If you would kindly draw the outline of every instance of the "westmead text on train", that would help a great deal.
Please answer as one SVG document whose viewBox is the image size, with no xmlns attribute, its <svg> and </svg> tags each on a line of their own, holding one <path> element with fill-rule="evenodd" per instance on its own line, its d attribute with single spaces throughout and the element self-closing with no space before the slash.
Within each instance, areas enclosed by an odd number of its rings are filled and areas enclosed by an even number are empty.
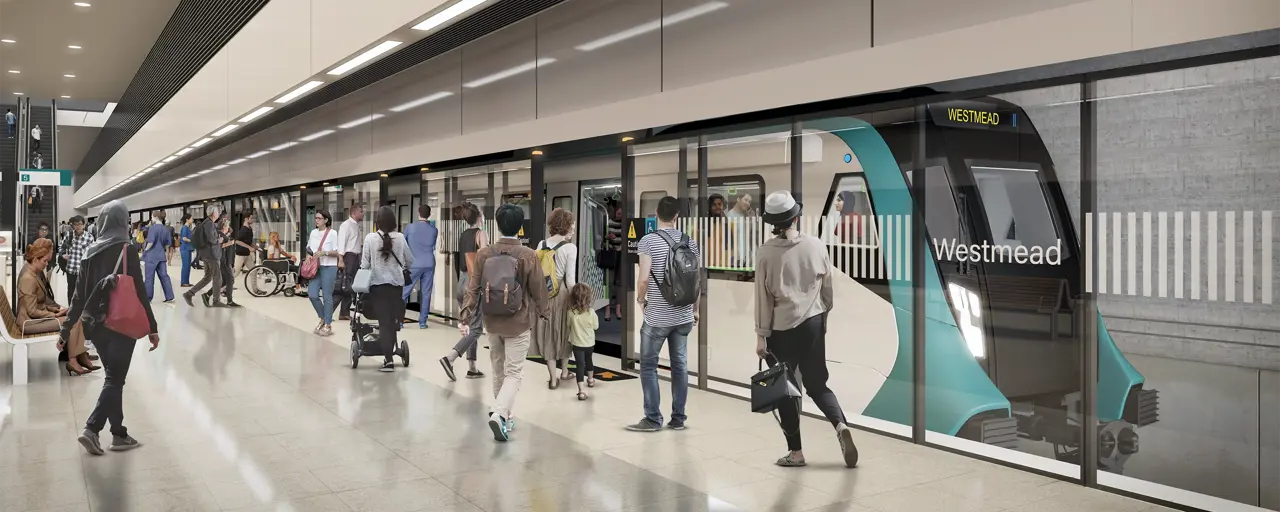
<svg viewBox="0 0 1280 512">
<path fill-rule="evenodd" d="M 1061 239 L 1057 240 L 1054 246 L 1001 245 L 989 244 L 986 240 L 979 244 L 961 244 L 955 239 L 940 239 L 933 238 L 933 242 L 936 253 L 940 259 L 947 261 L 993 263 L 1041 264 L 1056 265 L 1061 265 Z"/>
</svg>

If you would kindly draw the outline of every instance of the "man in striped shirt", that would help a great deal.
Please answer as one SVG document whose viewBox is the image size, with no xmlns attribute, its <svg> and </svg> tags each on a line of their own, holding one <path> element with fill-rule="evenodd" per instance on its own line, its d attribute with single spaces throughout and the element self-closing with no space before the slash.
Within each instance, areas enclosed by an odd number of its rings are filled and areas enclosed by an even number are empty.
<svg viewBox="0 0 1280 512">
<path fill-rule="evenodd" d="M 698 319 L 698 303 L 682 306 L 671 305 L 660 292 L 659 283 L 665 280 L 667 260 L 672 248 L 657 231 L 645 235 L 638 244 L 639 264 L 637 299 L 643 311 L 644 320 L 640 332 L 641 339 L 640 356 L 641 367 L 640 376 L 644 399 L 644 418 L 635 424 L 627 426 L 628 430 L 642 432 L 657 432 L 663 428 L 657 370 L 659 353 L 664 343 L 668 343 L 672 385 L 672 415 L 667 427 L 676 430 L 684 430 L 686 421 L 685 406 L 688 389 L 687 356 L 687 338 Z M 657 209 L 658 231 L 665 231 L 674 240 L 678 240 L 684 235 L 674 226 L 679 210 L 678 200 L 668 195 L 659 201 Z M 689 247 L 701 262 L 701 256 L 696 242 L 689 240 Z"/>
</svg>

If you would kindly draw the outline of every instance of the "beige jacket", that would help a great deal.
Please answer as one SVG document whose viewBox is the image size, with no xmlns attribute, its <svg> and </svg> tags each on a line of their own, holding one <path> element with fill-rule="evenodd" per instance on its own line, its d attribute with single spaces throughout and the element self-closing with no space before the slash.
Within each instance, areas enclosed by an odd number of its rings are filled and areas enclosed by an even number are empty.
<svg viewBox="0 0 1280 512">
<path fill-rule="evenodd" d="M 774 332 L 795 328 L 806 319 L 829 311 L 833 305 L 832 268 L 826 246 L 816 237 L 801 233 L 794 238 L 776 238 L 765 242 L 757 251 L 755 280 L 756 286 L 756 331 L 759 336 L 768 337 Z"/>
</svg>

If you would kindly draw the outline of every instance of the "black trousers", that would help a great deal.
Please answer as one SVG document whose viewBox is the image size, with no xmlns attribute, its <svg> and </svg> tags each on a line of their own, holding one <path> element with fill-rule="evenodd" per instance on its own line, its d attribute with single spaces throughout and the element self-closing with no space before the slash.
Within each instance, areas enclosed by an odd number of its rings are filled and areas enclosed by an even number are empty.
<svg viewBox="0 0 1280 512">
<path fill-rule="evenodd" d="M 361 263 L 361 255 L 358 253 L 349 253 L 343 253 L 343 268 L 339 275 L 340 282 L 335 284 L 336 287 L 339 291 L 334 294 L 341 301 L 335 301 L 336 310 L 341 318 L 347 318 L 350 314 L 352 296 L 351 287 L 352 281 L 356 272 L 359 268 Z"/>
<path fill-rule="evenodd" d="M 369 293 L 368 311 L 371 318 L 375 318 L 379 324 L 379 340 L 383 350 L 385 361 L 392 362 L 397 343 L 396 336 L 404 320 L 405 304 L 403 298 L 403 287 L 392 284 L 379 284 L 371 287 Z"/>
<path fill-rule="evenodd" d="M 826 385 L 829 377 L 825 356 L 826 312 L 809 318 L 794 328 L 782 331 L 775 331 L 766 340 L 767 347 L 776 359 L 787 364 L 791 372 L 789 377 L 798 385 L 803 384 L 803 388 L 834 427 L 844 423 L 846 419 L 835 395 Z M 799 400 L 786 400 L 779 408 L 780 421 L 790 451 L 802 450 L 799 420 Z M 797 371 L 800 376 L 797 382 Z"/>
<path fill-rule="evenodd" d="M 123 423 L 122 392 L 131 363 L 136 341 L 105 329 L 97 329 L 94 333 L 93 339 L 106 375 L 96 406 L 88 418 L 85 428 L 96 433 L 101 431 L 109 420 L 111 424 L 110 432 L 115 436 L 127 436 L 127 430 Z"/>
<path fill-rule="evenodd" d="M 68 285 L 67 294 L 67 300 L 66 304 L 71 304 L 73 299 L 79 275 L 78 274 L 67 272 L 67 281 Z"/>
<path fill-rule="evenodd" d="M 594 369 L 592 358 L 594 347 L 583 347 L 573 346 L 572 349 L 573 356 L 576 363 L 576 381 L 579 383 L 583 382 L 587 373 L 593 373 Z"/>
</svg>

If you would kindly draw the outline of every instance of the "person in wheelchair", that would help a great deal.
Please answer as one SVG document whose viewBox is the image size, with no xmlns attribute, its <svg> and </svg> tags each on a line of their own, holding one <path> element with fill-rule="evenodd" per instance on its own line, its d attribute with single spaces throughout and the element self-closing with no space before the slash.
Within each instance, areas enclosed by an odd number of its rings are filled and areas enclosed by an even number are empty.
<svg viewBox="0 0 1280 512">
<path fill-rule="evenodd" d="M 284 249 L 279 232 L 270 232 L 263 265 L 278 273 L 289 273 L 296 276 L 294 287 L 295 295 L 305 295 L 305 282 L 301 279 L 296 257 Z"/>
</svg>

